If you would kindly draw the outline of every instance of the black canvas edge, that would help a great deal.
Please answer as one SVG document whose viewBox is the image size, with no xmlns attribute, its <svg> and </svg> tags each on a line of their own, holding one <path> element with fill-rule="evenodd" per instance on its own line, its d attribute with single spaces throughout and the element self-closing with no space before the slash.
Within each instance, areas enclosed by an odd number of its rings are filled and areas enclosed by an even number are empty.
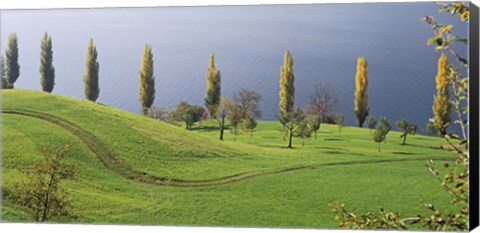
<svg viewBox="0 0 480 233">
<path fill-rule="evenodd" d="M 470 139 L 469 151 L 470 159 L 469 167 L 470 179 L 469 201 L 470 213 L 470 231 L 479 226 L 479 8 L 471 2 L 469 4 L 470 17 L 469 22 L 469 82 L 470 88 L 469 109 Z"/>
</svg>

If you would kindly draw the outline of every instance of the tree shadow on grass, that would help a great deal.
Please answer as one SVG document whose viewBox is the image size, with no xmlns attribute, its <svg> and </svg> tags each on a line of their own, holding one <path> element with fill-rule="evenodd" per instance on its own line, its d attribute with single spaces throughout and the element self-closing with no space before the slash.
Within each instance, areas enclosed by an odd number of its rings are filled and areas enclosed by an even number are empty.
<svg viewBox="0 0 480 233">
<path fill-rule="evenodd" d="M 394 151 L 396 152 L 392 152 L 392 154 L 405 155 L 413 155 L 416 153 L 408 152 Z"/>
<path fill-rule="evenodd" d="M 213 132 L 218 131 L 220 130 L 218 126 L 204 126 L 200 128 L 198 127 L 197 127 L 190 129 L 190 131 L 207 132 Z M 226 128 L 225 130 L 227 130 Z"/>
<path fill-rule="evenodd" d="M 429 149 L 438 150 L 443 150 L 445 149 L 441 146 L 443 145 L 431 146 L 426 146 L 422 145 L 410 144 L 407 143 L 403 146 L 417 147 Z"/>
<path fill-rule="evenodd" d="M 332 150 L 339 151 L 350 151 L 350 150 L 342 148 L 333 147 L 321 146 L 314 146 L 311 148 L 322 149 Z"/>
<path fill-rule="evenodd" d="M 329 141 L 348 141 L 346 139 L 340 138 L 326 138 L 322 140 Z"/>
</svg>

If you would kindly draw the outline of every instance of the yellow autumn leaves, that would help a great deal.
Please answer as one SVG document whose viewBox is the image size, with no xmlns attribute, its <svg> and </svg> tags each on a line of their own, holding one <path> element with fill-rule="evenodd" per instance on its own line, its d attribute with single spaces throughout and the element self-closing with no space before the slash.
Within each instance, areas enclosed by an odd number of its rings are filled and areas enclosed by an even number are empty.
<svg viewBox="0 0 480 233">
<path fill-rule="evenodd" d="M 446 134 L 446 129 L 450 121 L 450 113 L 451 109 L 449 99 L 449 95 L 448 91 L 449 83 L 447 75 L 448 59 L 446 55 L 442 54 L 438 61 L 438 72 L 436 78 L 435 77 L 437 94 L 434 98 L 434 105 L 432 106 L 432 110 L 434 114 L 433 122 L 439 130 L 442 136 Z"/>
</svg>

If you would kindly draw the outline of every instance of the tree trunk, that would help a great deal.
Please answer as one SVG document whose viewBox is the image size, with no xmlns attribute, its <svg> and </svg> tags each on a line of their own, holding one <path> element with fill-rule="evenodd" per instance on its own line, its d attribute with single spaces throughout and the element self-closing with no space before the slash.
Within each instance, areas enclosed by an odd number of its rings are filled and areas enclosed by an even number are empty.
<svg viewBox="0 0 480 233">
<path fill-rule="evenodd" d="M 292 142 L 293 132 L 293 128 L 292 126 L 289 130 L 289 143 L 288 148 L 292 148 Z"/>
<path fill-rule="evenodd" d="M 407 133 L 404 133 L 403 138 L 403 144 L 401 145 L 405 145 L 407 136 Z"/>
<path fill-rule="evenodd" d="M 378 143 L 378 152 L 380 152 L 380 143 Z"/>
<path fill-rule="evenodd" d="M 304 147 L 304 144 L 305 140 L 303 138 L 302 140 L 302 147 Z"/>
<path fill-rule="evenodd" d="M 45 198 L 43 212 L 41 222 L 43 222 L 47 221 L 47 215 L 49 211 L 50 206 L 48 205 L 50 204 L 49 201 L 50 201 L 49 196 L 51 192 L 52 184 L 53 186 L 54 178 L 56 173 L 55 169 L 50 176 L 50 181 L 49 179 L 48 187 L 46 192 L 46 196 Z"/>
<path fill-rule="evenodd" d="M 223 140 L 224 130 L 224 122 L 225 118 L 223 117 L 222 117 L 220 125 L 220 140 Z"/>
<path fill-rule="evenodd" d="M 317 131 L 315 131 L 314 134 L 314 138 L 316 141 L 317 137 Z"/>
</svg>

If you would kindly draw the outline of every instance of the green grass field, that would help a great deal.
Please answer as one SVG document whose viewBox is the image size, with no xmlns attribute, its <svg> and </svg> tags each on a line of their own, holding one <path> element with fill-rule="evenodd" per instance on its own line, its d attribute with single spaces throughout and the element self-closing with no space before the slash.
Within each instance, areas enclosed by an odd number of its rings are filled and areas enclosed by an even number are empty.
<svg viewBox="0 0 480 233">
<path fill-rule="evenodd" d="M 354 212 L 378 211 L 380 207 L 400 212 L 405 216 L 430 213 L 422 204 L 432 203 L 442 210 L 455 210 L 448 195 L 425 167 L 426 160 L 433 159 L 439 162 L 456 159 L 456 154 L 441 149 L 445 140 L 419 135 L 409 137 L 405 146 L 401 145 L 400 133 L 391 131 L 380 153 L 368 130 L 345 126 L 340 134 L 336 125 L 322 125 L 317 138 L 307 140 L 303 148 L 300 140 L 294 140 L 294 149 L 288 149 L 279 131 L 279 122 L 260 121 L 252 137 L 248 133 L 235 136 L 226 130 L 225 141 L 218 141 L 218 131 L 206 122 L 203 128 L 190 131 L 100 104 L 58 95 L 26 90 L 2 90 L 2 216 L 4 221 L 31 221 L 25 209 L 18 205 L 12 193 L 16 182 L 26 178 L 25 172 L 35 160 L 42 158 L 41 149 L 61 147 L 66 144 L 72 145 L 66 159 L 75 162 L 79 170 L 79 180 L 64 182 L 72 195 L 72 205 L 76 218 L 56 218 L 52 222 L 215 226 L 330 228 L 339 227 L 334 214 L 327 204 L 333 202 L 344 203 Z"/>
</svg>

